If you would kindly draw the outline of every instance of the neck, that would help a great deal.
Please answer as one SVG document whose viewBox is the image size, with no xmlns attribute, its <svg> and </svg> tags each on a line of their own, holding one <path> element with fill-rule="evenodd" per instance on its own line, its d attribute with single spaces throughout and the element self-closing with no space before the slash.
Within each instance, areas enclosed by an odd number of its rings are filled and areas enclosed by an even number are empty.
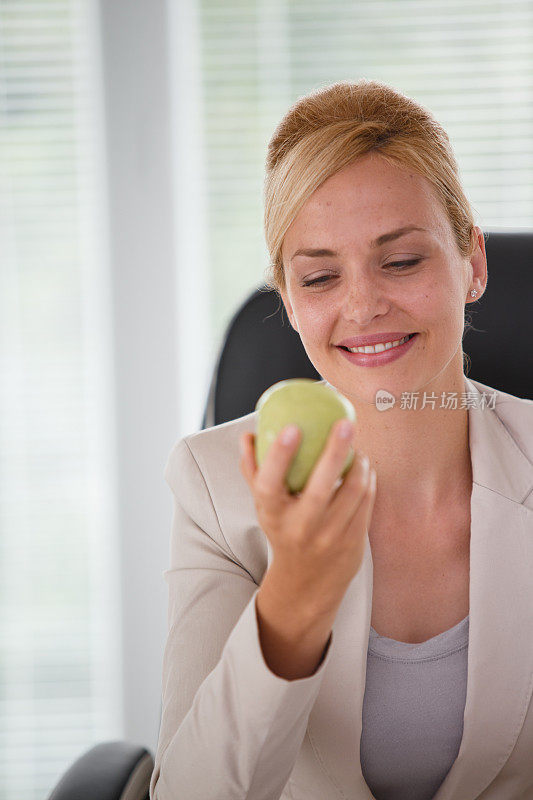
<svg viewBox="0 0 533 800">
<path fill-rule="evenodd" d="M 418 392 L 417 408 L 400 408 L 400 402 L 387 411 L 378 411 L 374 404 L 354 404 L 357 412 L 357 447 L 369 456 L 371 465 L 377 472 L 377 489 L 374 509 L 385 514 L 397 512 L 412 513 L 419 519 L 427 514 L 429 518 L 439 509 L 445 508 L 464 497 L 466 490 L 471 491 L 472 475 L 469 441 L 468 410 L 463 405 L 464 380 L 462 372 L 453 380 L 447 380 L 446 386 L 426 387 Z M 442 392 L 455 394 L 457 408 L 441 408 Z M 422 408 L 425 390 L 427 399 L 433 392 L 435 397 L 434 408 L 429 404 Z"/>
</svg>

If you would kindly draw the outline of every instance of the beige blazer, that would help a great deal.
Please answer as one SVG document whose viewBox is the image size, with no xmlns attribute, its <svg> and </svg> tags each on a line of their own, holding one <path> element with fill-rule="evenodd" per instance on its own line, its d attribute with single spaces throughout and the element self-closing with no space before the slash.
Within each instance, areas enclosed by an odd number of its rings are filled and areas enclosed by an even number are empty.
<svg viewBox="0 0 533 800">
<path fill-rule="evenodd" d="M 363 776 L 359 756 L 372 599 L 373 565 L 368 535 L 362 567 L 350 584 L 337 613 L 326 657 L 314 675 L 289 682 L 272 673 L 262 659 L 254 600 L 273 553 L 258 523 L 253 499 L 239 468 L 239 435 L 255 429 L 256 411 L 243 417 L 188 436 L 174 444 L 164 473 L 174 499 L 169 568 L 163 574 L 169 588 L 168 631 L 162 671 L 162 719 L 150 792 L 151 800 L 358 800 L 373 798 Z M 472 470 L 468 678 L 462 742 L 457 757 L 433 800 L 532 800 L 533 789 L 533 401 L 518 398 L 466 378 Z"/>
</svg>

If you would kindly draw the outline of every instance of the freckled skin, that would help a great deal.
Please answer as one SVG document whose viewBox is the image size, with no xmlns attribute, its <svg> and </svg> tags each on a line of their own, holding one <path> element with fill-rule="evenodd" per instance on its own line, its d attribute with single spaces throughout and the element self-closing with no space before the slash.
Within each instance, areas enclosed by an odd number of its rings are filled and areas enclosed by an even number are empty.
<svg viewBox="0 0 533 800">
<path fill-rule="evenodd" d="M 282 249 L 288 288 L 281 292 L 290 322 L 299 333 L 307 353 L 319 373 L 346 395 L 360 402 L 373 403 L 376 390 L 382 387 L 397 396 L 403 391 L 418 391 L 449 367 L 448 376 L 462 369 L 461 337 L 464 324 L 464 300 L 472 280 L 472 266 L 463 260 L 456 246 L 450 224 L 427 179 L 390 165 L 374 153 L 359 162 L 345 167 L 322 184 L 306 202 L 287 232 Z M 383 369 L 368 370 L 346 375 L 346 361 L 339 356 L 332 365 L 332 345 L 348 335 L 382 330 L 421 331 L 418 347 L 425 341 L 432 343 L 424 363 L 417 362 L 415 373 L 400 360 Z M 386 245 L 378 251 L 370 253 L 367 243 L 375 236 L 404 224 L 415 224 L 428 229 L 428 234 L 414 233 Z M 292 253 L 301 246 L 330 247 L 341 254 L 337 259 L 298 257 L 289 264 Z M 399 276 L 383 270 L 383 263 L 422 256 L 424 260 L 411 271 Z M 329 271 L 337 273 L 339 278 L 305 290 L 299 284 L 298 278 L 320 276 Z"/>
</svg>

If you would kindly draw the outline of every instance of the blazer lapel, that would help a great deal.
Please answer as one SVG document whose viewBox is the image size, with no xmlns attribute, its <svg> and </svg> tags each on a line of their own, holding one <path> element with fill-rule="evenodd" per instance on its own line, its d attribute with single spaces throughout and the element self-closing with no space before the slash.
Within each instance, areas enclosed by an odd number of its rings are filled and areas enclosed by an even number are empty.
<svg viewBox="0 0 533 800">
<path fill-rule="evenodd" d="M 532 589 L 533 559 L 533 512 L 521 504 L 533 487 L 533 468 L 492 408 L 481 406 L 482 398 L 477 385 L 464 376 L 465 386 L 473 404 L 468 406 L 469 434 L 473 479 L 471 502 L 470 589 L 468 677 L 462 742 L 457 757 L 433 800 L 473 800 L 495 779 L 509 757 L 523 724 L 533 688 L 533 594 Z M 318 760 L 331 781 L 346 795 L 369 799 L 373 797 L 363 777 L 360 761 L 360 745 L 368 643 L 372 604 L 373 566 L 368 535 L 361 568 L 348 588 L 334 623 L 331 658 L 309 718 L 308 734 Z"/>
</svg>

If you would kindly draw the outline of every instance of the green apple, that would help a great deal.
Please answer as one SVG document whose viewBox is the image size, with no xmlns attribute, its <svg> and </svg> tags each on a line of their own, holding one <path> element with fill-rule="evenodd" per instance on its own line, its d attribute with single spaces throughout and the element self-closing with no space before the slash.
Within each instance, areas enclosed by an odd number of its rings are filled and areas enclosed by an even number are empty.
<svg viewBox="0 0 533 800">
<path fill-rule="evenodd" d="M 287 472 L 285 480 L 289 493 L 294 494 L 302 490 L 328 440 L 332 427 L 338 419 L 347 418 L 354 424 L 356 420 L 356 412 L 350 401 L 329 384 L 306 378 L 298 378 L 279 381 L 269 387 L 261 396 L 254 407 L 257 412 L 255 444 L 255 455 L 258 466 L 262 464 L 268 450 L 283 428 L 290 424 L 297 424 L 301 432 L 299 446 Z M 343 478 L 353 463 L 354 451 L 351 445 L 340 477 Z"/>
</svg>

